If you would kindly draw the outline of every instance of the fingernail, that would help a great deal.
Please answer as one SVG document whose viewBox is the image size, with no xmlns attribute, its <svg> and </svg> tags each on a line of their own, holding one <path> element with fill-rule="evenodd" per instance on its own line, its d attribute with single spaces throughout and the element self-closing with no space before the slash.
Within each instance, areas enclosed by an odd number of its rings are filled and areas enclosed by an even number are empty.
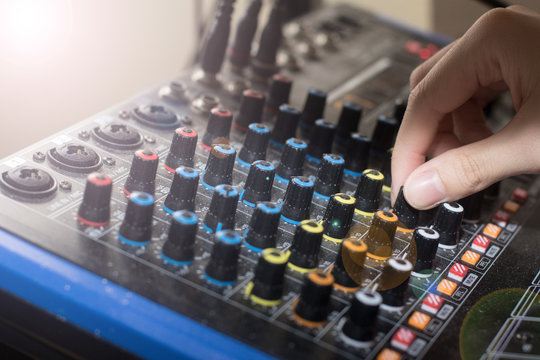
<svg viewBox="0 0 540 360">
<path fill-rule="evenodd" d="M 446 194 L 440 178 L 436 171 L 426 171 L 410 178 L 407 180 L 407 184 L 404 189 L 406 199 L 409 204 L 418 209 L 428 209 L 442 202 L 446 199 Z"/>
</svg>

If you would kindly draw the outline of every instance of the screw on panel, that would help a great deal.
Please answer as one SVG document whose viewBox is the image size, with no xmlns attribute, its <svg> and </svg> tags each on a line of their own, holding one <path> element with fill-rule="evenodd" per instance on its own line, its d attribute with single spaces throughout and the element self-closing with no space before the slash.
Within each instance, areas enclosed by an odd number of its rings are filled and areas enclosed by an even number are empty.
<svg viewBox="0 0 540 360">
<path fill-rule="evenodd" d="M 72 184 L 68 181 L 64 180 L 59 183 L 59 188 L 64 191 L 71 191 L 72 187 Z"/>
<path fill-rule="evenodd" d="M 181 121 L 180 119 L 182 125 L 187 126 L 191 126 L 193 125 L 193 121 L 190 116 L 186 115 L 184 115 L 183 117 L 182 115 Z"/>
<path fill-rule="evenodd" d="M 150 143 L 152 144 L 156 142 L 156 139 L 153 137 L 149 135 L 144 135 L 144 140 L 145 142 Z"/>
<path fill-rule="evenodd" d="M 38 151 L 33 154 L 33 160 L 37 162 L 41 162 L 45 161 L 46 157 L 46 156 L 43 152 L 39 151 Z"/>
<path fill-rule="evenodd" d="M 130 114 L 127 110 L 124 110 L 120 111 L 118 115 L 121 119 L 125 120 L 130 118 Z"/>
<path fill-rule="evenodd" d="M 82 130 L 78 133 L 78 137 L 83 140 L 88 140 L 90 137 L 90 132 L 86 130 Z"/>
<path fill-rule="evenodd" d="M 111 157 L 106 157 L 103 159 L 103 163 L 108 166 L 114 166 L 116 164 L 116 160 Z"/>
</svg>

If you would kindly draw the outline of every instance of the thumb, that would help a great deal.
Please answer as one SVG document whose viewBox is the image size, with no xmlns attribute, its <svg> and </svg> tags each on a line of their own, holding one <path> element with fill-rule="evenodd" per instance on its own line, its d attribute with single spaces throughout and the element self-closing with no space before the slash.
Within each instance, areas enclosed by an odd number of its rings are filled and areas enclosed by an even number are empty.
<svg viewBox="0 0 540 360">
<path fill-rule="evenodd" d="M 526 159 L 528 151 L 523 151 L 524 138 L 513 133 L 508 128 L 483 140 L 450 150 L 432 159 L 420 166 L 411 173 L 404 184 L 404 194 L 407 202 L 417 209 L 429 209 L 443 202 L 457 200 L 477 192 L 506 177 L 532 170 L 532 162 Z"/>
</svg>

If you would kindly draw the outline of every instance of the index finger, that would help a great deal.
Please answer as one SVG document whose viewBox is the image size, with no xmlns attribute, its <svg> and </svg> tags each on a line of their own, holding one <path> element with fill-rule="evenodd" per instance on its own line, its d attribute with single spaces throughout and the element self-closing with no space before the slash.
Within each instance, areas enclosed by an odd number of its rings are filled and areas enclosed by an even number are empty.
<svg viewBox="0 0 540 360">
<path fill-rule="evenodd" d="M 426 155 L 436 136 L 439 124 L 445 115 L 458 108 L 474 95 L 481 88 L 497 81 L 502 78 L 493 41 L 489 41 L 491 29 L 486 29 L 493 20 L 487 19 L 488 15 L 484 15 L 468 31 L 429 72 L 411 92 L 406 112 L 394 147 L 392 161 L 392 189 L 397 190 L 402 186 L 410 173 L 419 166 L 425 162 Z M 393 192 L 392 199 L 398 194 Z"/>
</svg>

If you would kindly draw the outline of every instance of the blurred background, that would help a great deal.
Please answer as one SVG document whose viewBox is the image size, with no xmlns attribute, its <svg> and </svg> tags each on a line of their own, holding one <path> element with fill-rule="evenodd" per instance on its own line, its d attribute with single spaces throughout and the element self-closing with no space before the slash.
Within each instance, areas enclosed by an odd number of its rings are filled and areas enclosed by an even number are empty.
<svg viewBox="0 0 540 360">
<path fill-rule="evenodd" d="M 212 15 L 215 0 L 99 0 L 85 1 L 63 0 L 0 0 L 0 119 L 2 126 L 0 133 L 0 157 L 5 156 L 174 76 L 190 65 L 199 44 L 197 38 L 199 19 L 206 20 Z M 375 1 L 369 0 L 317 0 L 321 6 L 346 3 L 373 11 L 421 30 L 437 32 L 454 38 L 459 36 L 488 8 L 473 0 L 416 0 L 412 1 L 394 0 Z M 540 11 L 540 1 L 534 0 L 511 1 Z M 240 9 L 246 6 L 248 0 L 238 0 L 235 8 Z M 263 11 L 260 23 L 265 21 Z"/>
</svg>

